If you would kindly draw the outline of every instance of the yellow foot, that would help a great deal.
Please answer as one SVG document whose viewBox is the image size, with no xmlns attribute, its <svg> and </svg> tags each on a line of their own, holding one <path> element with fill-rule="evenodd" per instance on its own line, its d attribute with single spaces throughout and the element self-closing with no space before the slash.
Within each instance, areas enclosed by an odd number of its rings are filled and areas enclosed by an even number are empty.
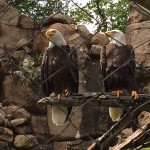
<svg viewBox="0 0 150 150">
<path fill-rule="evenodd" d="M 123 93 L 121 90 L 115 90 L 117 91 L 112 91 L 112 93 L 116 95 L 118 99 L 118 97 Z"/>
<path fill-rule="evenodd" d="M 135 100 L 139 98 L 139 96 L 137 92 L 136 91 L 132 91 L 131 95 L 131 99 L 132 98 Z"/>
<path fill-rule="evenodd" d="M 51 98 L 59 100 L 61 96 L 61 94 L 57 94 L 53 92 L 54 93 L 50 94 L 50 96 Z"/>
<path fill-rule="evenodd" d="M 65 93 L 64 91 L 65 95 L 65 96 L 69 96 L 70 95 L 70 91 L 69 93 L 68 89 L 65 89 Z"/>
</svg>

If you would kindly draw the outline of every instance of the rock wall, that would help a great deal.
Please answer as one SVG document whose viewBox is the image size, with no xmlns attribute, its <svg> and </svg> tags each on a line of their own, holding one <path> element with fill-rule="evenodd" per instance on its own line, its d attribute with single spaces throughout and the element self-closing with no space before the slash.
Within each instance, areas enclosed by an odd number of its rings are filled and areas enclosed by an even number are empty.
<svg viewBox="0 0 150 150">
<path fill-rule="evenodd" d="M 46 107 L 37 105 L 37 101 L 44 96 L 40 88 L 40 67 L 43 50 L 47 46 L 48 42 L 42 34 L 34 20 L 18 11 L 17 9 L 10 6 L 3 0 L 0 0 L 0 81 L 0 126 L 1 130 L 0 135 L 0 149 L 42 149 L 47 150 L 51 149 L 56 150 L 60 149 L 63 150 L 70 147 L 77 150 L 85 149 L 91 140 L 87 138 L 87 141 L 77 145 L 82 141 L 78 140 L 76 141 L 62 142 L 65 140 L 87 135 L 101 135 L 109 129 L 111 125 L 111 121 L 105 108 L 100 108 L 98 107 L 92 108 L 86 105 L 81 108 L 77 107 L 73 107 L 73 112 L 77 109 L 80 109 L 71 115 L 72 125 L 67 122 L 61 127 L 57 127 L 52 123 L 50 106 Z M 92 35 L 84 25 L 76 25 L 74 21 L 70 18 L 59 14 L 49 16 L 42 22 L 38 21 L 42 27 L 41 30 L 48 28 L 54 28 L 59 30 L 63 35 L 68 44 L 77 48 L 80 69 L 79 76 L 79 92 L 98 92 L 101 88 L 98 84 L 100 80 L 99 71 L 99 46 L 109 43 L 109 39 L 102 34 Z M 134 46 L 137 60 L 139 64 L 145 67 L 148 72 L 149 68 L 149 42 L 143 41 L 149 39 L 149 20 L 134 10 L 133 9 L 130 16 L 128 26 L 126 32 L 128 42 Z M 139 83 L 141 88 L 149 92 L 149 81 L 147 73 L 139 71 L 137 75 L 141 82 Z M 137 45 L 144 42 L 145 44 Z M 54 138 L 52 137 L 58 135 Z"/>
<path fill-rule="evenodd" d="M 129 16 L 128 23 L 128 25 L 126 29 L 126 34 L 128 43 L 132 45 L 134 49 L 137 63 L 137 80 L 140 88 L 140 92 L 145 93 L 150 93 L 150 18 L 139 12 L 134 8 L 133 8 Z"/>
</svg>

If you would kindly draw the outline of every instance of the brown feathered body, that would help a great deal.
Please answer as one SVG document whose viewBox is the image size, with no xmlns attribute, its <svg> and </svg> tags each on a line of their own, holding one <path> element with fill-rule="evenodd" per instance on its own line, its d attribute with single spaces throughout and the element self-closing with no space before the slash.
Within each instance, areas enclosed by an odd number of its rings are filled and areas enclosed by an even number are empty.
<svg viewBox="0 0 150 150">
<path fill-rule="evenodd" d="M 78 62 L 76 50 L 72 48 L 72 50 L 69 45 L 61 46 L 55 46 L 51 48 L 50 47 L 46 49 L 44 54 L 43 59 L 41 71 L 42 81 L 42 88 L 43 92 L 46 96 L 50 96 L 53 93 L 55 93 L 55 95 L 64 93 L 66 89 L 71 93 L 77 93 L 78 91 Z M 68 107 L 67 113 L 63 106 L 62 110 L 66 112 L 66 117 L 65 122 L 67 118 L 68 120 L 68 117 L 71 111 L 72 107 Z M 62 111 L 58 109 L 57 111 Z M 61 115 L 60 118 L 58 119 L 61 119 Z"/>
<path fill-rule="evenodd" d="M 106 92 L 111 92 L 112 90 L 116 90 L 121 89 L 119 90 L 124 90 L 129 93 L 132 91 L 136 91 L 138 90 L 134 76 L 135 72 L 135 65 L 136 65 L 134 60 L 135 56 L 133 49 L 131 45 L 121 46 L 119 46 L 115 44 L 108 44 L 107 46 L 102 48 L 101 55 L 101 73 L 103 77 L 104 78 L 109 75 L 110 75 L 104 82 L 104 84 Z M 114 70 L 119 69 L 116 71 Z"/>
<path fill-rule="evenodd" d="M 100 56 L 101 56 L 100 60 L 101 74 L 104 80 L 105 78 L 107 79 L 105 80 L 104 81 L 105 92 L 110 92 L 120 90 L 127 95 L 131 94 L 132 91 L 136 91 L 138 90 L 136 82 L 134 77 L 135 71 L 135 67 L 136 65 L 134 60 L 135 56 L 133 49 L 131 45 L 121 46 L 117 46 L 119 45 L 111 43 L 106 46 L 106 48 L 104 45 L 101 49 L 101 53 Z M 109 107 L 109 114 L 113 122 L 114 121 L 118 121 L 123 113 L 123 108 L 115 107 Z"/>
<path fill-rule="evenodd" d="M 48 48 L 45 52 L 42 65 L 42 80 L 44 83 L 42 84 L 42 88 L 45 95 L 48 96 L 53 92 L 54 92 L 57 94 L 63 93 L 65 89 L 69 89 L 70 93 L 77 93 L 78 91 L 78 70 L 77 55 L 75 50 L 74 49 L 70 49 L 70 46 L 66 45 L 67 46 L 61 46 L 61 48 L 57 46 L 56 46 L 52 48 Z"/>
</svg>

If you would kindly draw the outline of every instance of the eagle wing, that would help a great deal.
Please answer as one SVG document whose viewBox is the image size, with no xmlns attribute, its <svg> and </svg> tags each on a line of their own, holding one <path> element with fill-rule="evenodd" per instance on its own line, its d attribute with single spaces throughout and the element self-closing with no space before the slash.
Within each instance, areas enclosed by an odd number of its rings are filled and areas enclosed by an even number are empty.
<svg viewBox="0 0 150 150">
<path fill-rule="evenodd" d="M 72 92 L 77 93 L 78 93 L 79 79 L 79 75 L 78 62 L 78 58 L 76 49 L 73 47 L 71 47 L 70 52 L 70 59 L 72 62 L 72 66 L 70 70 L 71 73 L 73 78 L 73 83 L 74 91 Z"/>
<path fill-rule="evenodd" d="M 50 71 L 52 71 L 48 69 L 49 67 L 49 60 L 48 62 L 49 57 L 48 52 L 48 47 L 45 51 L 44 55 L 43 53 L 43 58 L 41 68 L 41 78 L 42 82 L 41 85 L 43 93 L 47 96 L 51 95 L 49 94 L 53 92 L 50 85 L 51 81 L 51 79 L 49 75 L 51 74 Z"/>
<path fill-rule="evenodd" d="M 135 65 L 135 54 L 132 46 L 130 45 L 123 46 L 119 47 L 118 46 L 113 44 L 109 44 L 109 45 L 101 47 L 100 58 L 100 73 L 103 79 L 104 79 L 104 83 L 105 91 L 108 92 L 113 89 L 109 88 L 112 87 L 112 83 L 109 81 L 113 81 L 114 79 L 113 80 L 114 76 L 116 78 L 119 74 L 119 79 L 122 75 L 126 74 L 131 80 L 129 84 L 133 83 L 134 84 L 135 84 L 134 77 L 136 63 Z M 114 71 L 120 67 L 121 65 L 122 67 L 117 71 L 117 75 L 116 73 L 114 73 L 107 79 L 105 79 L 105 78 L 109 75 Z M 136 85 L 131 85 L 131 87 L 134 87 Z"/>
<path fill-rule="evenodd" d="M 65 45 L 65 46 L 60 47 L 62 48 L 57 47 L 57 51 L 56 49 L 53 54 L 48 53 L 52 50 L 48 48 L 45 52 L 43 56 L 43 59 L 41 69 L 42 88 L 43 93 L 47 96 L 48 96 L 53 92 L 55 91 L 55 87 L 52 86 L 54 86 L 52 83 L 54 78 L 52 77 L 55 76 L 55 72 L 57 72 L 57 70 L 59 75 L 59 69 L 61 70 L 61 66 L 62 67 L 67 65 L 70 70 L 71 82 L 70 84 L 72 84 L 71 87 L 72 87 L 70 92 L 73 93 L 77 93 L 78 91 L 78 81 L 79 77 L 78 72 L 78 61 L 76 49 L 72 48 L 71 49 L 69 45 Z M 56 59 L 56 60 L 58 64 L 56 67 L 54 67 L 52 63 L 52 59 Z M 52 54 L 53 55 L 55 56 L 53 58 Z M 55 68 L 57 67 L 58 65 L 58 68 Z M 60 77 L 61 79 L 61 74 Z M 63 71 L 63 68 L 62 69 Z M 56 87 L 56 84 L 55 85 Z"/>
<path fill-rule="evenodd" d="M 127 46 L 128 54 L 129 52 L 131 56 L 130 59 L 131 57 L 131 62 L 129 63 L 129 67 L 130 71 L 134 77 L 136 65 L 135 59 L 135 55 L 134 50 L 132 46 L 133 45 L 127 45 L 126 48 Z"/>
<path fill-rule="evenodd" d="M 107 77 L 106 73 L 107 63 L 106 50 L 106 46 L 102 46 L 100 50 L 100 74 L 103 80 L 104 79 L 105 79 L 106 75 Z M 107 91 L 109 84 L 108 86 L 107 81 L 108 80 L 104 80 L 104 86 L 106 91 Z"/>
</svg>

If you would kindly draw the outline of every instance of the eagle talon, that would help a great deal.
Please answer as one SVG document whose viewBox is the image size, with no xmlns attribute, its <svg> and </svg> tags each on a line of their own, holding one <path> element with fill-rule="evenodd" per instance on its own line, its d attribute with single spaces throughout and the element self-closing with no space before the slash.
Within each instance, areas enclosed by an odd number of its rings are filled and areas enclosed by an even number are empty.
<svg viewBox="0 0 150 150">
<path fill-rule="evenodd" d="M 58 94 L 57 97 L 58 100 L 60 100 L 61 94 Z"/>
<path fill-rule="evenodd" d="M 123 92 L 120 90 L 115 90 L 117 91 L 112 91 L 113 94 L 116 94 L 117 98 L 120 97 L 120 96 Z"/>
<path fill-rule="evenodd" d="M 70 93 L 67 88 L 65 91 L 65 96 L 70 96 Z"/>
<path fill-rule="evenodd" d="M 139 97 L 138 93 L 136 91 L 132 91 L 131 95 L 131 99 L 132 98 L 135 100 L 137 100 Z"/>
</svg>

